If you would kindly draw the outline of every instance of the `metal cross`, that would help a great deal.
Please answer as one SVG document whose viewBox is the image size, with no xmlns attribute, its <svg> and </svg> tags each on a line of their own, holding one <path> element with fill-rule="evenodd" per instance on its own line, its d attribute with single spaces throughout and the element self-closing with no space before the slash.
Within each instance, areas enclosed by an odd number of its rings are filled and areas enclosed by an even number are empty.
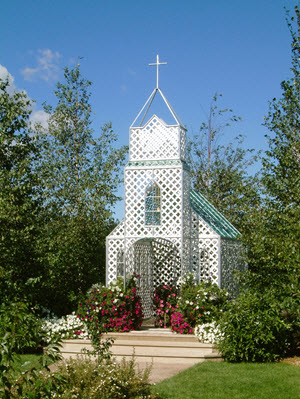
<svg viewBox="0 0 300 399">
<path fill-rule="evenodd" d="M 156 65 L 157 67 L 157 82 L 156 87 L 158 90 L 159 84 L 159 65 L 164 65 L 168 64 L 166 62 L 160 63 L 159 60 L 159 55 L 157 55 L 156 59 L 157 57 L 156 63 L 150 63 L 149 65 L 151 66 Z"/>
</svg>

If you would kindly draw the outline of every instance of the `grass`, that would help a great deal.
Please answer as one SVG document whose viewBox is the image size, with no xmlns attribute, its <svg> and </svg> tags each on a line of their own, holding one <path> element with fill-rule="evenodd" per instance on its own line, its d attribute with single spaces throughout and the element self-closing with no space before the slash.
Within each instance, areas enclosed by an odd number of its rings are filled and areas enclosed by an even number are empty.
<svg viewBox="0 0 300 399">
<path fill-rule="evenodd" d="M 152 387 L 153 391 L 159 393 L 163 399 L 252 399 L 300 399 L 300 367 L 282 363 L 256 364 L 244 363 L 238 364 L 234 364 L 223 362 L 204 362 L 196 365 L 171 378 L 165 380 Z"/>
</svg>

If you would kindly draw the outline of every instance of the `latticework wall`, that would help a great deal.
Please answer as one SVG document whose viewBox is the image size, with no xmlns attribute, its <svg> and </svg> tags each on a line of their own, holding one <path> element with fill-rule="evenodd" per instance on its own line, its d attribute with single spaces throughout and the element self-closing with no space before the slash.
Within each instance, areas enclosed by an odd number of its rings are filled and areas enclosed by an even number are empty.
<svg viewBox="0 0 300 399">
<path fill-rule="evenodd" d="M 144 316 L 147 318 L 152 316 L 153 312 L 152 303 L 153 292 L 159 285 L 163 284 L 167 285 L 175 283 L 178 279 L 181 268 L 181 258 L 176 245 L 169 241 L 161 238 L 151 239 L 146 238 L 137 241 L 128 249 L 126 259 L 126 268 L 129 277 L 133 272 L 140 276 L 139 283 L 139 289 L 142 300 Z"/>
<path fill-rule="evenodd" d="M 186 130 L 179 126 L 167 125 L 160 119 L 155 114 L 143 127 L 132 127 L 130 133 L 130 150 L 129 155 L 130 161 L 157 160 L 163 160 L 180 159 L 184 161 L 186 160 Z"/>
<path fill-rule="evenodd" d="M 238 240 L 222 238 L 221 243 L 221 287 L 227 289 L 232 295 L 236 295 L 238 291 L 238 286 L 234 277 L 234 272 L 239 271 L 244 272 L 247 268 L 245 260 L 242 255 L 243 253 L 243 248 L 242 243 Z"/>
<path fill-rule="evenodd" d="M 120 223 L 110 234 L 106 239 L 106 285 L 113 281 L 117 279 L 117 270 L 118 256 L 121 252 L 121 251 L 125 252 L 125 231 L 124 227 L 125 223 L 124 218 Z"/>
<path fill-rule="evenodd" d="M 191 223 L 191 267 L 193 272 L 197 275 L 199 280 L 210 280 L 219 285 L 220 253 L 220 238 L 207 223 L 205 223 L 201 217 L 192 208 Z"/>
</svg>

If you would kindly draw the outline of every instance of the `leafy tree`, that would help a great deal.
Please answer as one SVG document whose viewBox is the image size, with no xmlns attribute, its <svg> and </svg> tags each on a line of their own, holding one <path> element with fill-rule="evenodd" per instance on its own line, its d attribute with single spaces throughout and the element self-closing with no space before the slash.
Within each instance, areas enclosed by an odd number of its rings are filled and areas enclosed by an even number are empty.
<svg viewBox="0 0 300 399">
<path fill-rule="evenodd" d="M 44 274 L 36 244 L 40 233 L 41 219 L 42 212 L 38 198 L 37 180 L 35 174 L 32 170 L 32 166 L 38 153 L 38 149 L 28 127 L 31 105 L 30 101 L 24 92 L 16 92 L 9 95 L 9 82 L 0 80 L 0 212 L 0 297 L 2 301 L 11 297 L 17 297 L 22 298 L 26 296 L 31 300 L 37 300 L 37 292 L 33 286 Z"/>
<path fill-rule="evenodd" d="M 300 24 L 300 16 L 298 7 L 294 7 L 296 16 L 288 19 L 288 23 L 292 36 L 292 79 L 281 82 L 282 96 L 279 100 L 274 98 L 270 105 L 270 111 L 265 120 L 265 125 L 272 132 L 272 136 L 268 136 L 269 149 L 263 158 L 263 182 L 266 196 L 265 207 L 261 213 L 265 222 L 259 226 L 258 233 L 254 239 L 252 262 L 254 271 L 259 271 L 260 276 L 263 271 L 268 276 L 273 276 L 272 281 L 282 288 L 285 287 L 289 290 L 299 279 L 300 251 L 299 252 L 300 232 L 300 113 L 300 38 L 299 34 Z M 296 33 L 294 27 L 296 23 Z"/>
<path fill-rule="evenodd" d="M 299 343 L 300 317 L 300 253 L 299 249 L 300 235 L 300 98 L 300 35 L 300 15 L 298 7 L 295 7 L 295 17 L 286 16 L 292 37 L 292 78 L 281 83 L 282 95 L 280 99 L 274 98 L 270 105 L 269 113 L 265 120 L 265 125 L 270 130 L 271 134 L 267 136 L 269 147 L 263 158 L 262 181 L 264 189 L 264 204 L 258 213 L 249 215 L 256 229 L 249 229 L 247 236 L 249 266 L 248 287 L 261 293 L 267 292 L 272 301 L 272 305 L 282 309 L 282 316 L 294 332 Z M 291 346 L 297 346 L 297 339 Z"/>
<path fill-rule="evenodd" d="M 240 135 L 235 138 L 234 141 L 224 145 L 219 144 L 222 135 L 225 129 L 233 124 L 238 122 L 241 118 L 234 115 L 232 109 L 219 109 L 217 102 L 220 95 L 215 94 L 212 101 L 207 121 L 202 123 L 199 135 L 195 136 L 191 144 L 190 151 L 192 170 L 192 180 L 194 189 L 200 192 L 243 233 L 248 216 L 247 215 L 251 207 L 257 207 L 260 201 L 259 190 L 259 181 L 258 176 L 250 176 L 247 169 L 256 162 L 259 154 L 255 154 L 253 149 L 243 149 L 244 136 Z"/>
<path fill-rule="evenodd" d="M 81 76 L 79 64 L 73 69 L 64 68 L 65 83 L 58 83 L 55 93 L 57 103 L 56 107 L 44 106 L 49 115 L 48 130 L 42 134 L 42 154 L 38 168 L 43 188 L 44 204 L 49 214 L 43 244 L 43 251 L 46 255 L 45 259 L 49 264 L 52 309 L 60 313 L 68 312 L 78 302 L 78 295 L 85 292 L 94 282 L 105 281 L 105 238 L 114 225 L 112 217 L 112 207 L 118 199 L 116 194 L 120 178 L 119 170 L 128 148 L 116 149 L 115 144 L 117 138 L 113 131 L 110 123 L 104 124 L 98 138 L 94 137 L 91 118 L 90 91 L 91 82 Z"/>
</svg>

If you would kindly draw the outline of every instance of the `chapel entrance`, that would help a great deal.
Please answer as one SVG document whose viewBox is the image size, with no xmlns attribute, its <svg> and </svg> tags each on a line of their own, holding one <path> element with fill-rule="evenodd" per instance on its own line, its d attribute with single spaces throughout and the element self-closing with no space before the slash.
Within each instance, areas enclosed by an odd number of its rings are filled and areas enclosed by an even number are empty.
<svg viewBox="0 0 300 399">
<path fill-rule="evenodd" d="M 146 238 L 137 241 L 130 249 L 128 253 L 128 272 L 134 272 L 140 276 L 139 283 L 139 289 L 142 300 L 143 311 L 145 319 L 153 317 L 153 300 L 152 300 L 154 291 L 159 285 L 164 284 L 168 285 L 176 283 L 181 271 L 181 260 L 179 252 L 176 246 L 171 242 L 162 238 Z"/>
</svg>

